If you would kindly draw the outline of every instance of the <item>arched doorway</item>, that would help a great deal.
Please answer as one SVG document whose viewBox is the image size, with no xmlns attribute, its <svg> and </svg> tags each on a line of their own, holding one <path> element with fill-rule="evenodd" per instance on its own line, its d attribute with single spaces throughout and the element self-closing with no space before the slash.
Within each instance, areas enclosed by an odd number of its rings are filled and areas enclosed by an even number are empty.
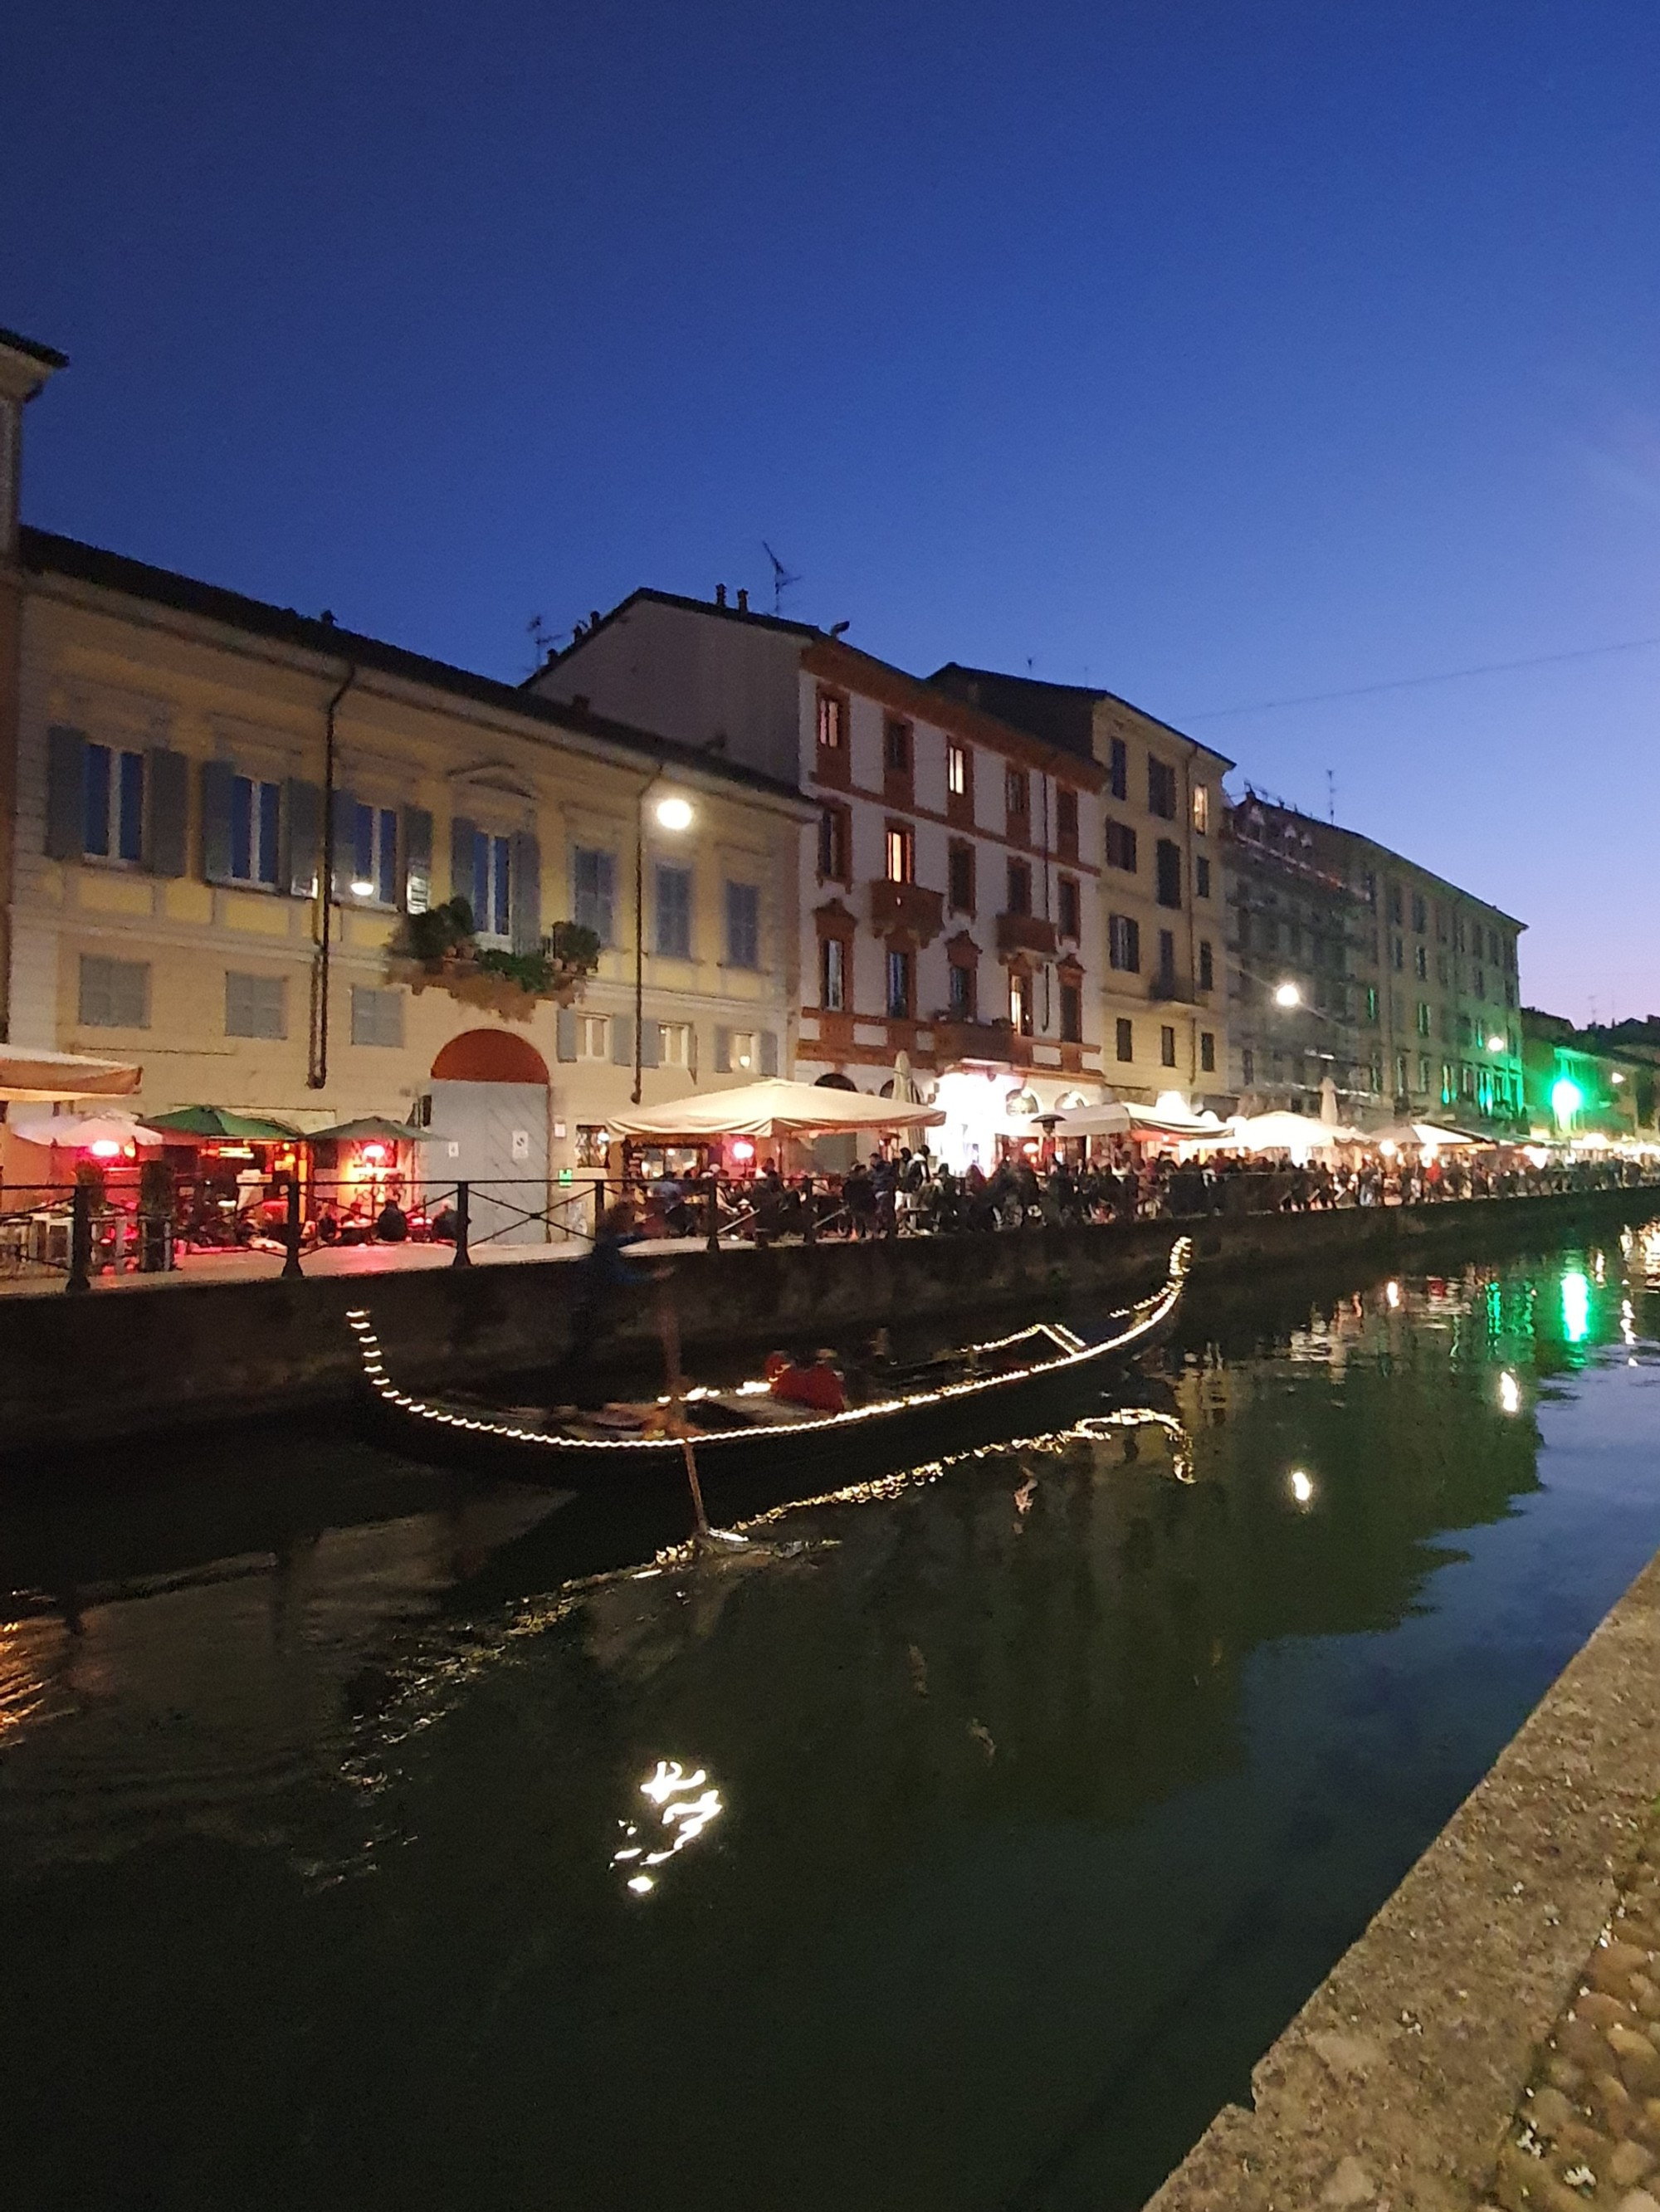
<svg viewBox="0 0 1660 2212">
<path fill-rule="evenodd" d="M 465 1179 L 469 1185 L 472 1237 L 504 1243 L 539 1243 L 550 1240 L 545 1221 L 520 1217 L 541 1215 L 548 1206 L 550 1096 L 548 1069 L 542 1055 L 524 1036 L 505 1030 L 476 1028 L 448 1040 L 435 1058 L 431 1069 L 430 1127 L 435 1140 L 426 1146 L 428 1178 L 439 1187 Z"/>
</svg>

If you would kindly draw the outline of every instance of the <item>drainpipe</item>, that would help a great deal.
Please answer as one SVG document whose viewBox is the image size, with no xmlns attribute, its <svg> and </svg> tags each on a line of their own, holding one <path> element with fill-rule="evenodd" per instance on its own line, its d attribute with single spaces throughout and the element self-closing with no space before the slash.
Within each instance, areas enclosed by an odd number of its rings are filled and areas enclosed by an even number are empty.
<svg viewBox="0 0 1660 2212">
<path fill-rule="evenodd" d="M 310 1049 L 307 1083 L 313 1091 L 325 1088 L 328 1077 L 329 1015 L 335 848 L 335 807 L 337 708 L 358 677 L 356 665 L 349 664 L 344 678 L 326 705 L 321 853 L 318 902 L 319 931 L 313 971 Z"/>
</svg>

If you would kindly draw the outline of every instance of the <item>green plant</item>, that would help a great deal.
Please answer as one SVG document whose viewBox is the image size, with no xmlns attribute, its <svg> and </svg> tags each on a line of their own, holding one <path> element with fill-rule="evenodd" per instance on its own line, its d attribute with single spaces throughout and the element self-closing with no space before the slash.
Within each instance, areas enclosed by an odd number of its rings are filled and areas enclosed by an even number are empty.
<svg viewBox="0 0 1660 2212">
<path fill-rule="evenodd" d="M 76 1185 L 86 1189 L 94 1209 L 103 1206 L 106 1191 L 106 1170 L 99 1162 L 88 1160 L 77 1163 L 75 1173 Z"/>
<path fill-rule="evenodd" d="M 173 1208 L 175 1192 L 174 1170 L 171 1163 L 163 1158 L 143 1162 L 140 1166 L 138 1187 L 138 1211 L 143 1215 L 155 1217 L 170 1216 Z"/>
<path fill-rule="evenodd" d="M 396 950 L 425 966 L 435 967 L 449 956 L 470 945 L 474 933 L 474 921 L 469 902 L 459 896 L 438 906 L 406 915 L 401 927 Z"/>
</svg>

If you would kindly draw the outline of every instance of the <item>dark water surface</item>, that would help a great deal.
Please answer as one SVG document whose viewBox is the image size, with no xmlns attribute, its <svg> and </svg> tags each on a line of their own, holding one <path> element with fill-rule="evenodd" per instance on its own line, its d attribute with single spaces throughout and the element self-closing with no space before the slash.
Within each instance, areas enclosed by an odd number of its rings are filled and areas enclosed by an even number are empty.
<svg viewBox="0 0 1660 2212">
<path fill-rule="evenodd" d="M 870 1498 L 780 1515 L 739 1562 L 642 1574 L 664 1528 L 407 1467 L 333 1429 L 190 1443 L 172 1467 L 55 1472 L 0 1507 L 0 2202 L 39 2207 L 764 2208 L 921 2212 L 1138 2205 L 1399 1879 L 1660 1539 L 1660 1233 L 1581 1251 L 1250 1311 L 1185 1348 L 1146 1393 L 1163 1425 L 982 1455 Z"/>
</svg>

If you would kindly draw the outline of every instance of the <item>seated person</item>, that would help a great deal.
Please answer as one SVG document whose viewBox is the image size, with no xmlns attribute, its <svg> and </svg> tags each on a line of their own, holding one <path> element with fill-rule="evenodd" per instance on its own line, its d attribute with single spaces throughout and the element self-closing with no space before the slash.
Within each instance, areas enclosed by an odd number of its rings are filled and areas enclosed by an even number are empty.
<svg viewBox="0 0 1660 2212">
<path fill-rule="evenodd" d="M 409 1235 L 409 1224 L 406 1214 L 395 1199 L 388 1196 L 374 1224 L 374 1235 L 380 1241 L 397 1243 L 406 1241 Z"/>
<path fill-rule="evenodd" d="M 459 1216 L 452 1202 L 446 1199 L 431 1218 L 429 1233 L 430 1241 L 455 1243 L 459 1229 Z"/>
<path fill-rule="evenodd" d="M 812 1365 L 799 1364 L 781 1351 L 769 1355 L 764 1370 L 771 1395 L 782 1401 L 799 1404 L 821 1413 L 837 1413 L 847 1409 L 848 1399 L 842 1376 L 835 1365 L 835 1352 L 821 1348 Z"/>
</svg>

